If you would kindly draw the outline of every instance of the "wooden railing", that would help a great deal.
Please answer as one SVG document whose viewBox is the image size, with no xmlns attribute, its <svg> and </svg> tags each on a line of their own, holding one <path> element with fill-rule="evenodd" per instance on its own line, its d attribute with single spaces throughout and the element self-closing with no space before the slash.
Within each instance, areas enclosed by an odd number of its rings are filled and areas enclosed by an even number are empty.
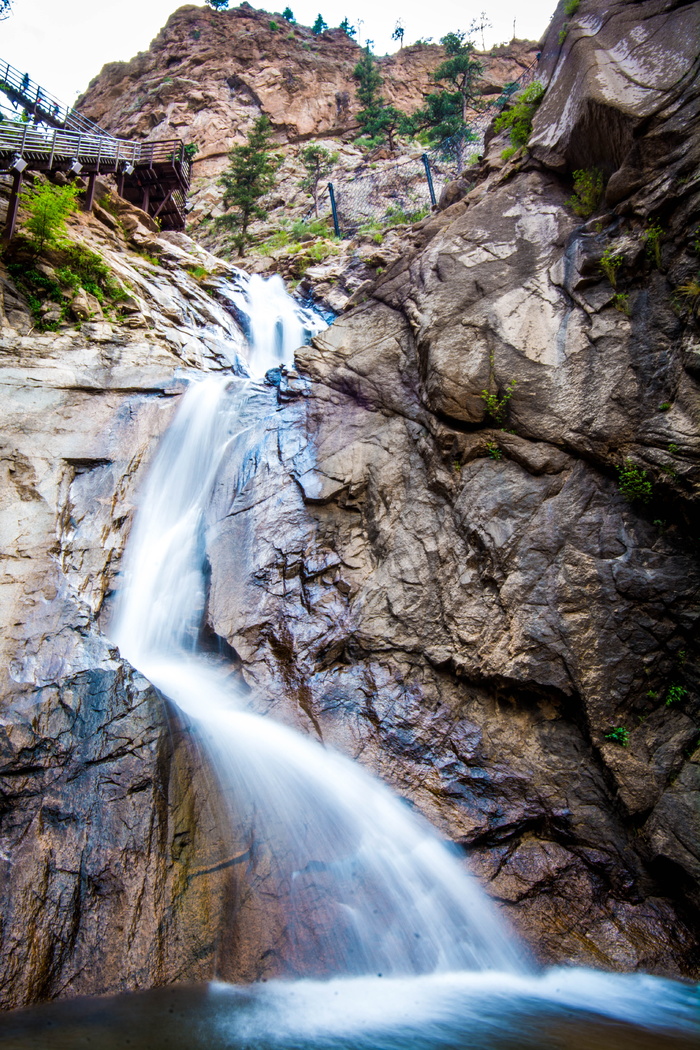
<svg viewBox="0 0 700 1050">
<path fill-rule="evenodd" d="M 47 160 L 51 168 L 55 162 L 75 159 L 84 164 L 103 164 L 106 169 L 122 163 L 136 167 L 153 167 L 157 164 L 168 163 L 181 165 L 188 182 L 190 165 L 183 142 L 178 140 L 136 142 L 114 138 L 99 129 L 100 133 L 68 131 L 57 128 L 52 129 L 21 122 L 5 121 L 0 124 L 0 156 L 9 154 L 27 161 Z"/>
</svg>

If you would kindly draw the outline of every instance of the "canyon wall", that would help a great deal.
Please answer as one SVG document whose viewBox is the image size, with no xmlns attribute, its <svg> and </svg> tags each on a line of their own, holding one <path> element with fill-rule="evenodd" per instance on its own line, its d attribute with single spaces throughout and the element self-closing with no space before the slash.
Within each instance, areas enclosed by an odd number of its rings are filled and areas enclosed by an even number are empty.
<svg viewBox="0 0 700 1050">
<path fill-rule="evenodd" d="M 280 433 L 265 446 L 265 483 L 244 489 L 232 507 L 222 484 L 209 511 L 207 628 L 212 647 L 220 640 L 257 706 L 359 759 L 451 838 L 538 959 L 697 977 L 700 858 L 700 714 L 697 651 L 698 392 L 700 341 L 695 284 L 700 266 L 699 3 L 583 1 L 573 19 L 558 12 L 542 46 L 542 78 L 547 87 L 527 150 L 504 162 L 505 135 L 492 137 L 474 190 L 409 230 L 401 256 L 329 330 L 298 354 L 298 373 L 277 375 Z M 233 271 L 182 235 L 159 235 L 136 210 L 123 205 L 119 223 L 106 211 L 74 220 L 71 236 L 88 241 L 135 290 L 130 315 L 68 323 L 46 336 L 33 332 L 28 307 L 5 275 L 0 364 L 4 412 L 0 599 L 5 623 L 1 718 L 2 1005 L 212 976 L 246 979 L 285 971 L 283 922 L 265 917 L 265 871 L 246 829 L 224 833 L 215 788 L 192 734 L 104 639 L 106 612 L 143 472 L 192 369 L 220 370 L 243 338 L 216 291 Z M 595 167 L 606 177 L 605 198 L 587 220 L 571 208 L 572 172 Z M 605 253 L 624 256 L 612 286 L 601 266 Z M 622 467 L 638 486 L 619 485 Z"/>
</svg>

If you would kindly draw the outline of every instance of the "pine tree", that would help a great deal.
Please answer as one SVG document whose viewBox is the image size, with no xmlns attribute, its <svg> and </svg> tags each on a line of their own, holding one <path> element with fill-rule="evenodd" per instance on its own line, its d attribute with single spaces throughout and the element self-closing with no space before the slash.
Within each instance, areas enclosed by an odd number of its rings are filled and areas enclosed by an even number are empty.
<svg viewBox="0 0 700 1050">
<path fill-rule="evenodd" d="M 383 82 L 368 45 L 364 50 L 361 58 L 356 65 L 352 74 L 358 85 L 356 92 L 358 99 L 363 104 L 363 109 L 368 110 L 378 105 L 380 97 L 379 90 Z"/>
<path fill-rule="evenodd" d="M 234 243 L 239 254 L 243 256 L 250 240 L 249 227 L 252 220 L 266 218 L 267 212 L 259 202 L 275 185 L 277 171 L 282 158 L 270 151 L 271 124 L 267 116 L 261 115 L 255 120 L 245 145 L 233 147 L 229 154 L 230 166 L 217 181 L 224 187 L 223 207 L 235 209 L 230 214 L 226 214 L 217 219 L 217 225 L 234 233 Z"/>
<path fill-rule="evenodd" d="M 394 107 L 387 104 L 379 91 L 383 81 L 368 45 L 353 72 L 353 77 L 358 83 L 356 94 L 363 107 L 357 118 L 363 135 L 377 143 L 387 140 L 390 150 L 395 149 L 395 138 L 398 133 L 412 131 L 412 126 L 406 115 Z"/>
<path fill-rule="evenodd" d="M 345 17 L 338 27 L 344 32 L 351 38 L 355 37 L 357 31 L 356 27 L 351 25 L 347 17 Z"/>
<path fill-rule="evenodd" d="M 319 13 L 315 22 L 312 28 L 312 32 L 316 35 L 319 35 L 328 29 L 328 25 L 323 18 L 323 16 Z"/>
<path fill-rule="evenodd" d="M 462 122 L 466 127 L 468 110 L 479 108 L 481 101 L 481 95 L 477 88 L 477 83 L 483 73 L 483 64 L 473 56 L 475 49 L 474 45 L 462 32 L 454 32 L 446 35 L 441 41 L 448 56 L 446 60 L 438 66 L 433 75 L 436 82 L 448 82 L 459 95 Z"/>
<path fill-rule="evenodd" d="M 282 13 L 282 17 L 288 22 L 294 24 L 296 20 L 292 11 L 288 6 Z"/>
<path fill-rule="evenodd" d="M 316 144 L 309 144 L 300 151 L 299 157 L 307 173 L 300 182 L 301 188 L 309 192 L 313 198 L 316 219 L 319 215 L 318 202 L 318 191 L 321 180 L 327 177 L 338 160 L 339 156 L 338 152 L 332 153 L 323 147 Z"/>
<path fill-rule="evenodd" d="M 216 10 L 222 10 L 228 8 L 229 0 L 206 0 L 207 4 L 211 7 Z"/>
</svg>

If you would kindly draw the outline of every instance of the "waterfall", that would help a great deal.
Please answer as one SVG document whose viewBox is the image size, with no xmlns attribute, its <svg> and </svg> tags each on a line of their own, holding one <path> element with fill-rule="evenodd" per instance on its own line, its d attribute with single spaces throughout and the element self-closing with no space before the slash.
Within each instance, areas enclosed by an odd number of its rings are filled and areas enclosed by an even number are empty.
<svg viewBox="0 0 700 1050">
<path fill-rule="evenodd" d="M 234 815 L 254 814 L 255 839 L 269 843 L 280 883 L 288 887 L 290 936 L 296 972 L 342 975 L 406 975 L 465 969 L 521 970 L 521 955 L 481 890 L 447 846 L 387 788 L 352 761 L 281 724 L 246 710 L 246 699 L 197 647 L 206 604 L 206 539 L 208 506 L 223 463 L 235 478 L 232 496 L 254 483 L 262 436 L 276 421 L 275 389 L 255 381 L 266 368 L 293 365 L 293 352 L 307 336 L 325 325 L 314 313 L 300 309 L 276 277 L 267 282 L 255 276 L 231 291 L 231 299 L 248 320 L 250 378 L 213 375 L 192 383 L 158 451 L 140 499 L 140 508 L 125 558 L 125 580 L 111 632 L 123 655 L 192 720 L 205 742 Z"/>
<path fill-rule="evenodd" d="M 323 327 L 320 319 L 289 299 L 280 281 L 242 278 L 229 291 L 231 305 L 243 317 L 250 344 L 248 377 L 210 376 L 193 381 L 153 461 L 125 558 L 124 582 L 111 631 L 124 656 L 182 711 L 206 747 L 234 822 L 244 819 L 254 824 L 256 841 L 265 842 L 287 907 L 289 972 L 307 979 L 262 982 L 247 989 L 211 984 L 203 1002 L 186 990 L 177 992 L 217 1045 L 293 1050 L 440 1050 L 467 1045 L 476 1049 L 550 1046 L 548 1031 L 581 1024 L 584 1041 L 555 1045 L 618 1047 L 615 1028 L 607 1038 L 606 1022 L 640 1025 L 660 1033 L 683 1032 L 691 1042 L 697 1036 L 700 999 L 694 988 L 641 974 L 618 975 L 577 968 L 536 972 L 528 967 L 482 891 L 428 825 L 357 764 L 249 708 L 249 699 L 199 643 L 207 599 L 207 538 L 209 509 L 225 468 L 226 500 L 250 493 L 264 467 L 264 437 L 277 432 L 275 388 L 259 381 L 266 368 L 292 365 L 295 343 Z M 158 1021 L 177 1043 L 180 1021 L 172 1022 L 173 1006 Z M 585 1042 L 589 1024 L 593 1042 Z"/>
</svg>

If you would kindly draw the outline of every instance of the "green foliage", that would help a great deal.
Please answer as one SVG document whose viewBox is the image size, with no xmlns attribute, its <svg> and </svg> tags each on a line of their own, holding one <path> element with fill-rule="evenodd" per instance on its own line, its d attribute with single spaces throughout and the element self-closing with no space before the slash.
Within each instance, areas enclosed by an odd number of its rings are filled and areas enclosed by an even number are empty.
<svg viewBox="0 0 700 1050">
<path fill-rule="evenodd" d="M 677 684 L 669 686 L 666 696 L 665 704 L 668 706 L 674 703 L 682 701 L 688 694 L 687 688 Z"/>
<path fill-rule="evenodd" d="M 356 95 L 364 110 L 369 110 L 381 103 L 379 90 L 383 81 L 369 47 L 365 47 L 362 56 L 354 68 L 352 76 L 357 82 Z"/>
<path fill-rule="evenodd" d="M 209 275 L 209 271 L 204 267 L 200 265 L 188 265 L 186 268 L 189 274 L 199 281 L 206 279 Z"/>
<path fill-rule="evenodd" d="M 501 425 L 505 422 L 507 415 L 509 402 L 512 397 L 518 380 L 513 379 L 507 386 L 505 391 L 500 397 L 486 390 L 482 390 L 480 397 L 484 403 L 486 414 L 496 423 Z"/>
<path fill-rule="evenodd" d="M 415 223 L 426 217 L 430 213 L 430 209 L 427 207 L 420 208 L 413 211 L 407 211 L 402 207 L 395 205 L 388 208 L 384 217 L 384 225 L 410 225 Z"/>
<path fill-rule="evenodd" d="M 628 729 L 622 726 L 617 726 L 612 728 L 605 734 L 605 738 L 624 747 L 628 746 L 630 733 Z"/>
<path fill-rule="evenodd" d="M 564 7 L 564 12 L 567 16 L 571 17 L 576 14 L 579 8 L 580 4 L 580 0 L 567 0 Z"/>
<path fill-rule="evenodd" d="M 229 154 L 230 165 L 218 181 L 224 187 L 223 201 L 224 207 L 233 211 L 222 216 L 216 220 L 218 226 L 232 232 L 235 246 L 240 255 L 244 255 L 246 247 L 250 240 L 249 227 L 253 219 L 266 219 L 267 211 L 259 202 L 275 185 L 277 171 L 282 159 L 270 151 L 271 122 L 264 114 L 255 120 L 245 145 L 233 147 Z"/>
<path fill-rule="evenodd" d="M 627 316 L 631 316 L 631 309 L 629 301 L 629 293 L 619 293 L 619 292 L 613 295 L 612 302 L 614 307 Z"/>
<path fill-rule="evenodd" d="M 503 455 L 502 451 L 498 445 L 494 442 L 488 442 L 486 445 L 486 450 L 490 458 L 494 460 L 501 460 Z"/>
<path fill-rule="evenodd" d="M 518 152 L 518 147 L 512 146 L 502 151 L 501 155 L 501 159 L 505 161 L 509 160 L 513 156 Z"/>
<path fill-rule="evenodd" d="M 289 7 L 286 7 L 282 13 L 282 17 L 288 22 L 294 24 L 296 20 L 292 11 Z"/>
<path fill-rule="evenodd" d="M 400 49 L 402 49 L 405 32 L 405 28 L 401 19 L 398 19 L 392 32 L 392 40 L 399 42 Z"/>
<path fill-rule="evenodd" d="M 328 25 L 320 13 L 319 13 L 315 22 L 312 27 L 312 31 L 314 35 L 319 35 L 328 29 Z"/>
<path fill-rule="evenodd" d="M 642 238 L 645 243 L 647 257 L 655 264 L 658 269 L 661 265 L 661 238 L 663 234 L 663 230 L 659 223 L 649 223 L 643 233 Z"/>
<path fill-rule="evenodd" d="M 634 502 L 647 503 L 651 500 L 653 492 L 652 484 L 648 477 L 647 472 L 635 466 L 631 459 L 625 459 L 624 464 L 618 468 L 618 484 L 620 492 L 626 501 L 630 503 Z"/>
<path fill-rule="evenodd" d="M 700 273 L 697 278 L 690 278 L 676 289 L 677 293 L 685 299 L 691 314 L 700 314 Z"/>
<path fill-rule="evenodd" d="M 559 32 L 558 37 L 558 42 L 561 46 L 563 44 L 568 34 L 569 24 L 565 22 Z"/>
<path fill-rule="evenodd" d="M 65 237 L 65 223 L 68 216 L 76 207 L 76 200 L 79 190 L 76 185 L 56 186 L 47 182 L 38 184 L 32 188 L 20 194 L 20 202 L 29 215 L 24 224 L 24 229 L 37 255 L 47 246 L 61 244 Z"/>
<path fill-rule="evenodd" d="M 10 263 L 7 268 L 15 283 L 27 300 L 35 326 L 40 331 L 55 331 L 62 322 L 67 320 L 70 300 L 80 288 L 90 293 L 102 304 L 111 303 L 116 305 L 128 298 L 128 294 L 99 255 L 82 245 L 70 242 L 61 244 L 60 249 L 63 264 L 55 269 L 55 279 L 37 270 L 20 263 Z M 47 321 L 42 310 L 47 301 L 55 303 L 60 307 L 60 320 Z"/>
<path fill-rule="evenodd" d="M 511 143 L 516 148 L 527 145 L 532 129 L 532 121 L 535 113 L 544 96 L 544 87 L 538 82 L 532 82 L 515 101 L 511 108 L 502 113 L 496 120 L 494 126 L 495 131 L 509 130 Z"/>
<path fill-rule="evenodd" d="M 357 82 L 356 94 L 363 107 L 357 117 L 362 133 L 361 144 L 371 147 L 387 142 L 392 151 L 395 147 L 396 136 L 402 133 L 408 134 L 413 132 L 413 122 L 404 114 L 393 106 L 387 104 L 380 94 L 380 90 L 383 80 L 377 68 L 375 61 L 367 45 L 353 72 L 353 77 Z"/>
<path fill-rule="evenodd" d="M 605 250 L 601 258 L 600 267 L 612 286 L 616 288 L 617 272 L 624 262 L 624 256 L 621 254 L 616 254 L 612 245 L 609 245 Z"/>
<path fill-rule="evenodd" d="M 441 42 L 448 56 L 446 60 L 438 66 L 433 75 L 436 83 L 448 83 L 460 98 L 462 121 L 465 127 L 467 123 L 467 109 L 480 107 L 481 95 L 476 85 L 483 73 L 483 64 L 474 57 L 475 45 L 461 32 L 452 32 L 443 37 Z"/>
<path fill-rule="evenodd" d="M 271 32 L 275 32 L 277 31 L 279 27 L 277 22 L 271 19 L 268 23 L 268 27 Z"/>
<path fill-rule="evenodd" d="M 347 17 L 346 16 L 340 24 L 339 28 L 344 32 L 351 38 L 355 37 L 357 31 L 355 26 L 351 25 Z"/>
<path fill-rule="evenodd" d="M 188 160 L 192 161 L 199 151 L 199 146 L 195 143 L 187 143 L 184 148 L 185 155 Z"/>
<path fill-rule="evenodd" d="M 573 181 L 574 194 L 567 202 L 576 214 L 584 218 L 589 218 L 599 206 L 603 194 L 604 182 L 602 173 L 597 169 L 579 169 L 573 173 Z"/>
<path fill-rule="evenodd" d="M 229 0 L 206 0 L 206 3 L 211 7 L 216 10 L 223 10 L 228 8 Z"/>
<path fill-rule="evenodd" d="M 318 206 L 319 186 L 322 180 L 328 177 L 339 158 L 338 152 L 332 152 L 317 144 L 312 143 L 302 148 L 299 154 L 299 158 L 306 172 L 299 184 L 302 189 L 310 193 L 313 199 L 316 219 L 319 215 Z"/>
<path fill-rule="evenodd" d="M 662 402 L 658 407 L 658 411 L 665 412 L 669 411 L 673 405 L 669 402 Z"/>
</svg>

